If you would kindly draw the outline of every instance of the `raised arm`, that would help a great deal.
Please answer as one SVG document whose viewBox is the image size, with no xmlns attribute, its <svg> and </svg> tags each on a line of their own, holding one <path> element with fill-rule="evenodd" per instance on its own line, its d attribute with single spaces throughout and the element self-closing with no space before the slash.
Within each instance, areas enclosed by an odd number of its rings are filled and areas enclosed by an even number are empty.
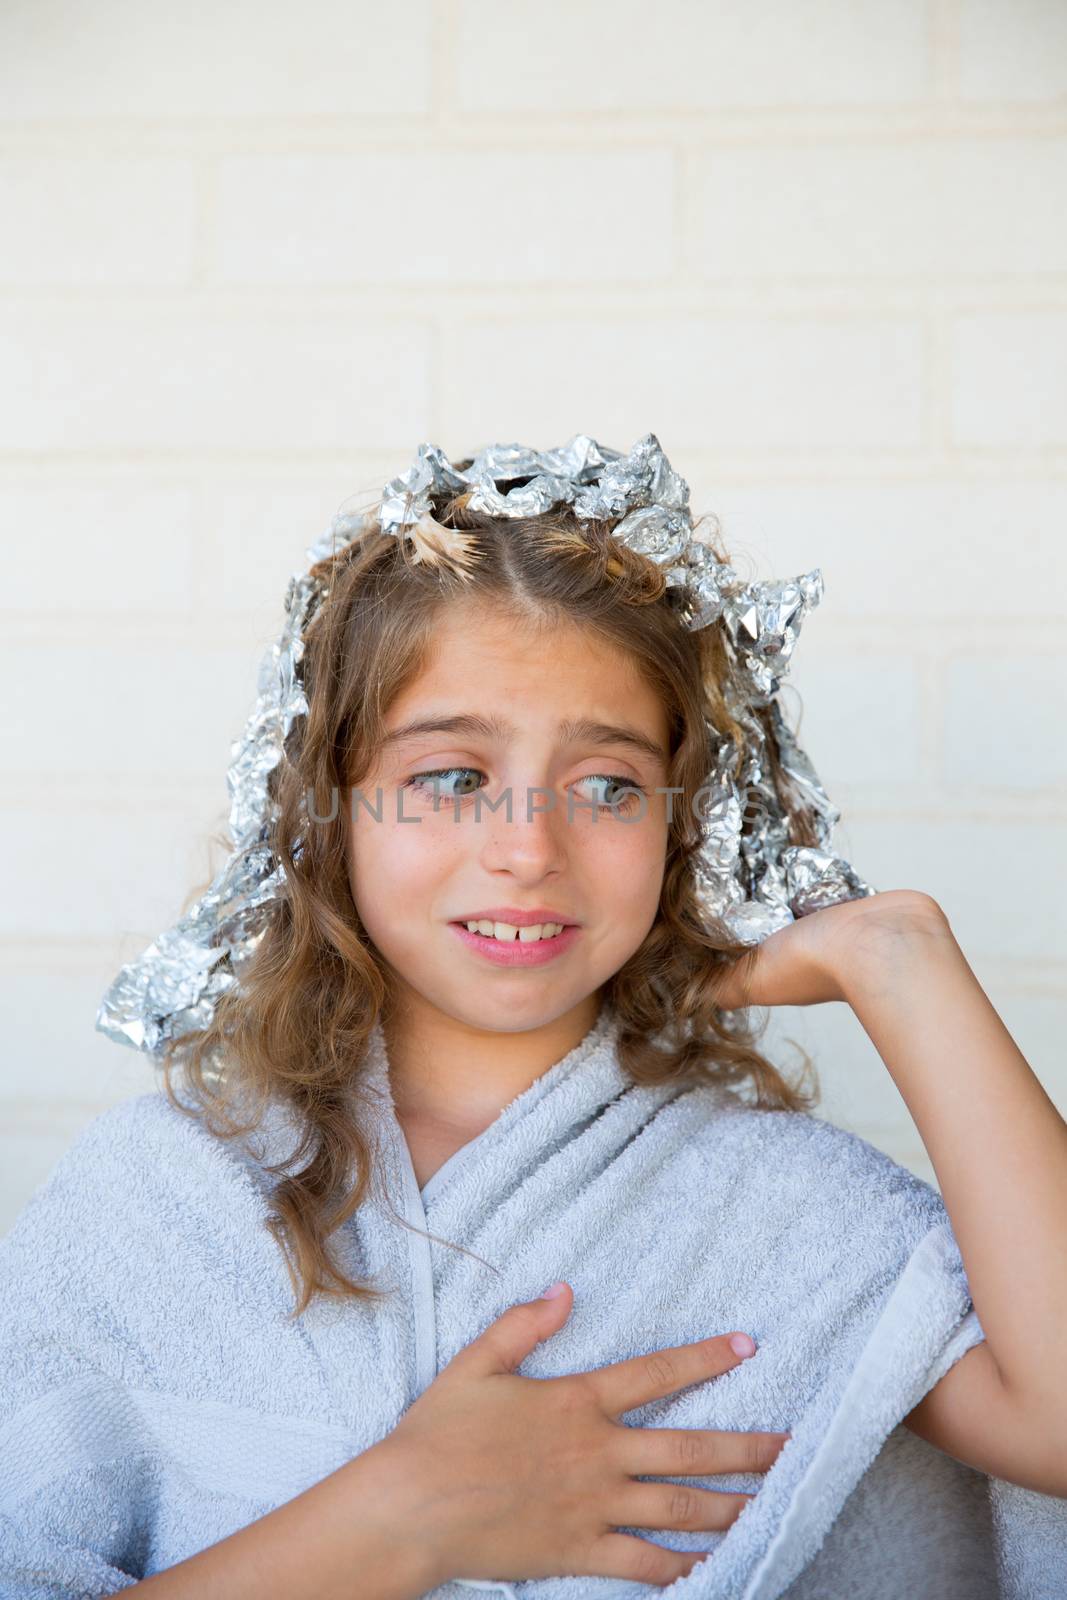
<svg viewBox="0 0 1067 1600">
<path fill-rule="evenodd" d="M 1062 1331 L 1067 1321 L 1067 1126 L 985 994 L 937 903 L 923 895 L 883 920 L 861 924 L 838 971 L 846 999 L 872 1040 L 909 1109 L 936 1171 L 986 1341 L 967 1352 L 904 1420 L 914 1431 L 962 1461 L 1029 1488 L 1067 1498 L 1067 1386 L 1062 1357 Z"/>
<path fill-rule="evenodd" d="M 966 1353 L 904 1420 L 914 1431 L 967 1464 L 1032 1489 L 1067 1498 L 1067 1388 L 1060 1346 L 1067 1319 L 1067 1126 L 977 981 L 938 902 L 925 893 L 902 889 L 826 907 L 778 931 L 727 969 L 718 994 L 722 1006 L 804 1005 L 837 1000 L 851 1005 L 908 1106 L 936 1171 L 985 1341 Z"/>
</svg>

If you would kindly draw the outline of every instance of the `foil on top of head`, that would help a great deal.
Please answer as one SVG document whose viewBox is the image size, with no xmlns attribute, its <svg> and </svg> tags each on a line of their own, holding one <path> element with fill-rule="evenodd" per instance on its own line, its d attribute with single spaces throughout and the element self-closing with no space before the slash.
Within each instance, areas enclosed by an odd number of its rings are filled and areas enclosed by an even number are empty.
<svg viewBox="0 0 1067 1600">
<path fill-rule="evenodd" d="M 95 1027 L 111 1038 L 156 1056 L 174 1036 L 209 1025 L 219 997 L 235 983 L 254 954 L 276 902 L 286 894 L 285 874 L 270 845 L 277 814 L 274 779 L 291 732 L 308 712 L 302 673 L 305 631 L 329 589 L 310 569 L 374 527 L 401 538 L 435 500 L 470 488 L 473 507 L 503 518 L 533 517 L 565 503 L 582 519 L 613 520 L 612 537 L 660 565 L 681 624 L 690 630 L 721 625 L 737 672 L 728 705 L 745 734 L 745 754 L 709 727 L 716 762 L 700 795 L 703 839 L 694 868 L 699 905 L 709 920 L 719 919 L 734 940 L 752 946 L 795 919 L 831 904 L 875 893 L 833 849 L 833 830 L 840 817 L 782 716 L 777 697 L 804 619 L 824 594 L 819 568 L 792 578 L 746 583 L 694 535 L 687 482 L 672 469 L 654 434 L 648 433 L 624 455 L 580 433 L 560 447 L 541 451 L 515 443 L 490 444 L 460 470 L 434 443 L 422 442 L 409 469 L 385 483 L 376 512 L 341 510 L 306 554 L 306 565 L 289 578 L 282 631 L 260 661 L 257 698 L 228 766 L 230 853 L 206 892 L 134 961 L 122 967 L 100 1002 Z M 769 708 L 775 760 L 798 803 L 812 819 L 817 845 L 790 845 L 788 821 L 772 780 L 764 726 L 754 709 Z"/>
</svg>

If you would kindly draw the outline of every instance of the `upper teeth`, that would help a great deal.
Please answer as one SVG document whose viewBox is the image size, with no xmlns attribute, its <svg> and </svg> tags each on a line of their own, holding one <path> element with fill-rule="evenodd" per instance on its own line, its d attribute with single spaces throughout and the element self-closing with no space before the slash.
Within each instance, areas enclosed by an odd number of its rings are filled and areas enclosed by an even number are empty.
<svg viewBox="0 0 1067 1600">
<path fill-rule="evenodd" d="M 562 931 L 564 924 L 554 923 L 536 924 L 519 928 L 505 923 L 486 920 L 466 922 L 468 931 L 494 937 L 499 940 L 513 941 L 517 938 L 524 943 L 554 936 Z"/>
</svg>

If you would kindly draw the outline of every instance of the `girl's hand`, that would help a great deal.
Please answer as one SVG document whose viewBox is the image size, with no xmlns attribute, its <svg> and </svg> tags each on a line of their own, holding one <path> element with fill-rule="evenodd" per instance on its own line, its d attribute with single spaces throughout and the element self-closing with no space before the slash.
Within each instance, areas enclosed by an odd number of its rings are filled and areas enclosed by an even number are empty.
<svg viewBox="0 0 1067 1600">
<path fill-rule="evenodd" d="M 731 1348 L 729 1333 L 559 1378 L 535 1379 L 517 1375 L 516 1369 L 537 1344 L 559 1330 L 571 1311 L 572 1292 L 565 1284 L 560 1296 L 513 1305 L 453 1359 L 404 1414 L 397 1427 L 372 1449 L 416 1493 L 418 1536 L 431 1553 L 436 1578 L 523 1579 L 569 1575 L 610 1577 L 663 1586 L 689 1573 L 708 1553 L 677 1552 L 640 1537 L 615 1531 L 620 1526 L 722 1531 L 730 1525 L 754 1496 L 680 1484 L 637 1481 L 639 1477 L 764 1472 L 773 1464 L 789 1434 L 627 1426 L 617 1421 L 621 1414 L 737 1367 L 745 1357 Z"/>
<path fill-rule="evenodd" d="M 951 938 L 947 917 L 933 898 L 918 890 L 894 890 L 835 904 L 800 918 L 772 935 L 723 969 L 716 1003 L 726 1011 L 748 1006 L 800 1006 L 846 999 L 846 977 L 862 960 L 867 971 L 884 961 L 918 940 Z"/>
</svg>

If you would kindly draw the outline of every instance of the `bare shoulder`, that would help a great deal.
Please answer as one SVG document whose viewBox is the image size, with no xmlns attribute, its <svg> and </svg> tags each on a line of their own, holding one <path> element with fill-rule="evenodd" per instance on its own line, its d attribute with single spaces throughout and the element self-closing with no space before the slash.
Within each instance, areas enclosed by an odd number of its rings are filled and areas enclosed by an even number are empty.
<svg viewBox="0 0 1067 1600">
<path fill-rule="evenodd" d="M 962 1462 L 988 1474 L 1046 1493 L 1064 1494 L 1062 1454 L 1052 1430 L 1039 1418 L 1026 1416 L 1004 1385 L 988 1343 L 984 1340 L 967 1351 L 902 1421 L 912 1432 Z"/>
<path fill-rule="evenodd" d="M 1003 1391 L 998 1371 L 987 1343 L 983 1341 L 966 1352 L 902 1420 L 903 1424 L 920 1437 L 979 1470 L 998 1471 L 990 1456 L 990 1443 L 1002 1424 Z"/>
</svg>

